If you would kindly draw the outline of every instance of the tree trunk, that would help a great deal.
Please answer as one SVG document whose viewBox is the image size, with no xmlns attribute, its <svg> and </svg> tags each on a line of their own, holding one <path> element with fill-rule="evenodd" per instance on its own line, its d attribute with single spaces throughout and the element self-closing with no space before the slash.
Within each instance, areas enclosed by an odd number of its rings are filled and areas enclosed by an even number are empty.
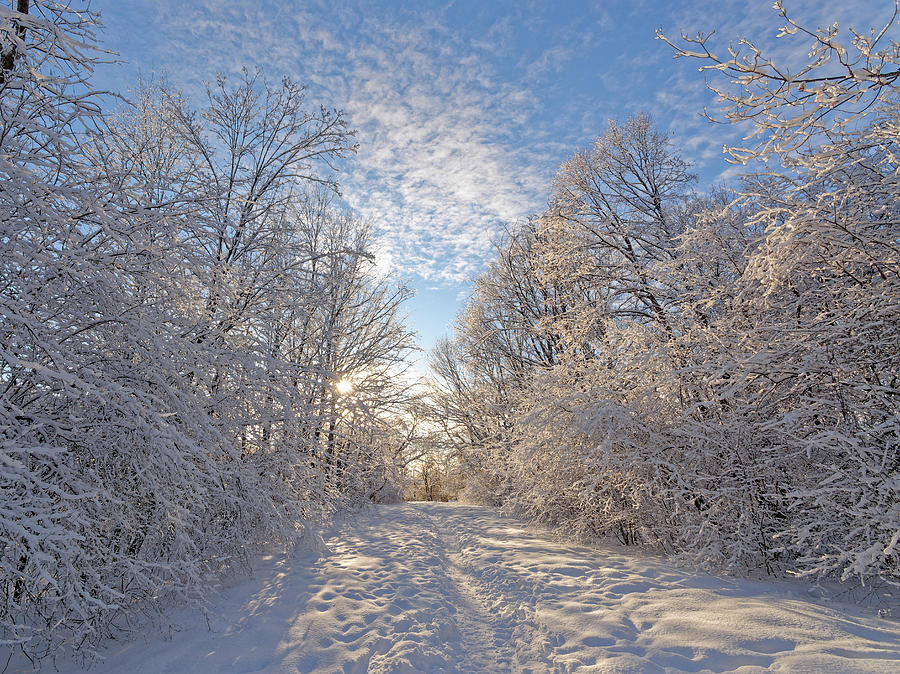
<svg viewBox="0 0 900 674">
<path fill-rule="evenodd" d="M 0 60 L 0 86 L 6 82 L 7 73 L 12 71 L 15 65 L 15 60 L 18 49 L 15 41 L 4 48 Z M 24 40 L 26 27 L 13 19 L 11 23 L 15 33 L 19 40 Z M 17 0 L 16 11 L 21 14 L 28 14 L 29 10 L 30 0 Z"/>
</svg>

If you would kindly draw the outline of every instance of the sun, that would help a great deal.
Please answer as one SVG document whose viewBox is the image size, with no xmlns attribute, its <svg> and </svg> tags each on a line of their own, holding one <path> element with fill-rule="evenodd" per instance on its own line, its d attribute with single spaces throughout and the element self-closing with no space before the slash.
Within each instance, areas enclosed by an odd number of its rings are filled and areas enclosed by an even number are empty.
<svg viewBox="0 0 900 674">
<path fill-rule="evenodd" d="M 352 382 L 346 379 L 342 379 L 337 381 L 335 385 L 336 390 L 339 394 L 344 395 L 348 394 L 353 391 L 353 386 Z"/>
</svg>

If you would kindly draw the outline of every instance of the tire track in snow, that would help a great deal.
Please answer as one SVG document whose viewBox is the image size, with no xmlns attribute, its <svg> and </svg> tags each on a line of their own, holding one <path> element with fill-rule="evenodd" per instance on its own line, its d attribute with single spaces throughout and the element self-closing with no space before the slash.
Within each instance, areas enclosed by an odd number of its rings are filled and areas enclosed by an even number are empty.
<svg viewBox="0 0 900 674">
<path fill-rule="evenodd" d="M 459 654 L 456 666 L 460 672 L 493 672 L 510 671 L 512 658 L 509 652 L 509 631 L 498 625 L 492 619 L 487 608 L 464 573 L 452 565 L 447 566 L 448 577 L 453 581 L 458 599 L 456 621 L 460 637 L 458 648 Z"/>
<path fill-rule="evenodd" d="M 482 664 L 478 659 L 464 660 L 459 664 L 459 672 L 516 672 L 524 674 L 570 671 L 566 665 L 555 660 L 553 656 L 554 635 L 538 618 L 537 602 L 538 590 L 532 579 L 507 574 L 489 558 L 487 565 L 469 553 L 480 548 L 482 531 L 478 518 L 471 518 L 472 507 L 435 503 L 434 519 L 448 550 L 449 572 L 454 579 L 463 602 L 476 608 L 476 615 L 481 616 L 494 640 L 496 656 L 493 664 Z M 469 659 L 478 654 L 477 647 L 462 649 Z M 420 504 L 425 509 L 432 504 Z M 474 512 L 485 510 L 475 507 Z"/>
<path fill-rule="evenodd" d="M 458 658 L 455 664 L 456 672 L 494 672 L 511 671 L 513 656 L 510 650 L 511 628 L 496 619 L 478 586 L 476 579 L 464 571 L 456 561 L 459 546 L 460 532 L 448 529 L 449 520 L 429 517 L 432 528 L 443 544 L 443 568 L 456 596 L 455 622 L 459 633 Z"/>
</svg>

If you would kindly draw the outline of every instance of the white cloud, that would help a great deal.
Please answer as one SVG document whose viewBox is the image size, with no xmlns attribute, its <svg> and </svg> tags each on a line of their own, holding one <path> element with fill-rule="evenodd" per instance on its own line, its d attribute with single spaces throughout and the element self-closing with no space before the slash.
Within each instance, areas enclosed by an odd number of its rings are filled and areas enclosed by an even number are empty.
<svg viewBox="0 0 900 674">
<path fill-rule="evenodd" d="M 637 9 L 604 2 L 570 11 L 541 3 L 511 3 L 505 9 L 450 2 L 384 5 L 332 0 L 311 3 L 204 0 L 188 3 L 161 0 L 153 11 L 158 53 L 167 53 L 171 78 L 194 92 L 218 70 L 237 73 L 243 65 L 261 65 L 273 80 L 283 73 L 310 84 L 310 105 L 322 103 L 344 109 L 359 134 L 360 154 L 341 168 L 344 199 L 374 226 L 379 268 L 444 284 L 460 281 L 479 271 L 491 253 L 490 241 L 507 223 L 542 208 L 557 162 L 604 130 L 606 121 L 649 109 L 660 126 L 670 129 L 685 156 L 715 175 L 722 172 L 721 145 L 740 137 L 738 130 L 711 126 L 698 115 L 711 100 L 693 63 L 671 60 L 664 45 L 652 40 L 652 21 L 669 21 L 668 32 L 717 29 L 721 45 L 742 34 L 772 42 L 779 23 L 769 1 L 699 0 L 660 12 L 651 3 Z M 832 10 L 845 17 L 873 16 L 874 0 L 827 8 L 817 0 L 790 1 L 800 16 L 814 22 Z M 647 19 L 638 36 L 622 47 L 620 32 Z"/>
<path fill-rule="evenodd" d="M 277 14 L 207 0 L 204 8 L 186 9 L 177 19 L 198 40 L 229 47 L 230 58 L 215 64 L 224 70 L 237 70 L 248 60 L 264 60 L 269 71 L 291 73 L 311 83 L 314 102 L 325 101 L 343 109 L 359 134 L 360 154 L 345 166 L 341 182 L 344 199 L 375 228 L 380 269 L 457 282 L 479 272 L 490 250 L 489 241 L 506 224 L 540 207 L 542 189 L 548 177 L 508 140 L 518 135 L 516 127 L 528 119 L 528 92 L 499 80 L 491 70 L 487 51 L 453 34 L 437 13 L 424 11 L 409 18 L 391 20 L 340 4 L 334 9 L 301 9 L 282 2 Z M 183 40 L 172 17 L 173 41 Z"/>
</svg>

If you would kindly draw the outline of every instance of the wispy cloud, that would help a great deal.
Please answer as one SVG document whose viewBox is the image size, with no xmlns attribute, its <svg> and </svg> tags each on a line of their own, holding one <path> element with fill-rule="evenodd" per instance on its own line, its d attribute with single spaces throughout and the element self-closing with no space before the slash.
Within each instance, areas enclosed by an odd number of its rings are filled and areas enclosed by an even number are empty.
<svg viewBox="0 0 900 674">
<path fill-rule="evenodd" d="M 262 63 L 267 71 L 290 73 L 310 83 L 313 96 L 343 109 L 359 134 L 360 152 L 345 168 L 341 183 L 344 200 L 375 228 L 380 267 L 425 279 L 464 280 L 480 270 L 490 250 L 490 242 L 503 226 L 539 208 L 547 176 L 517 144 L 533 104 L 527 90 L 500 79 L 492 68 L 487 45 L 455 34 L 438 10 L 388 17 L 384 10 L 365 11 L 359 6 L 347 5 L 294 7 L 293 3 L 280 3 L 275 13 L 247 5 L 206 0 L 165 19 L 171 42 L 196 44 L 217 45 L 214 63 L 222 70 L 237 70 L 248 62 Z M 199 49 L 193 60 L 202 59 Z"/>
<path fill-rule="evenodd" d="M 698 114 L 713 101 L 693 63 L 672 60 L 664 45 L 653 41 L 653 29 L 661 24 L 670 33 L 717 29 L 720 46 L 741 35 L 772 43 L 779 25 L 770 0 L 685 2 L 662 10 L 653 2 L 636 9 L 632 3 L 586 2 L 572 7 L 538 2 L 480 3 L 476 2 L 366 3 L 338 0 L 303 2 L 200 0 L 191 2 L 132 0 L 131 13 L 151 15 L 156 46 L 152 59 L 169 69 L 173 80 L 190 90 L 219 71 L 239 71 L 243 65 L 260 65 L 272 79 L 285 73 L 310 84 L 310 101 L 343 108 L 359 133 L 360 153 L 341 170 L 344 200 L 373 225 L 380 267 L 429 283 L 456 284 L 481 270 L 491 253 L 490 242 L 506 224 L 542 208 L 558 162 L 603 131 L 607 120 L 646 110 L 675 137 L 677 147 L 708 177 L 722 174 L 721 145 L 739 140 L 741 130 L 711 125 Z M 824 19 L 881 18 L 880 0 L 859 0 L 836 7 L 814 0 L 791 0 L 788 6 L 813 26 Z"/>
</svg>

